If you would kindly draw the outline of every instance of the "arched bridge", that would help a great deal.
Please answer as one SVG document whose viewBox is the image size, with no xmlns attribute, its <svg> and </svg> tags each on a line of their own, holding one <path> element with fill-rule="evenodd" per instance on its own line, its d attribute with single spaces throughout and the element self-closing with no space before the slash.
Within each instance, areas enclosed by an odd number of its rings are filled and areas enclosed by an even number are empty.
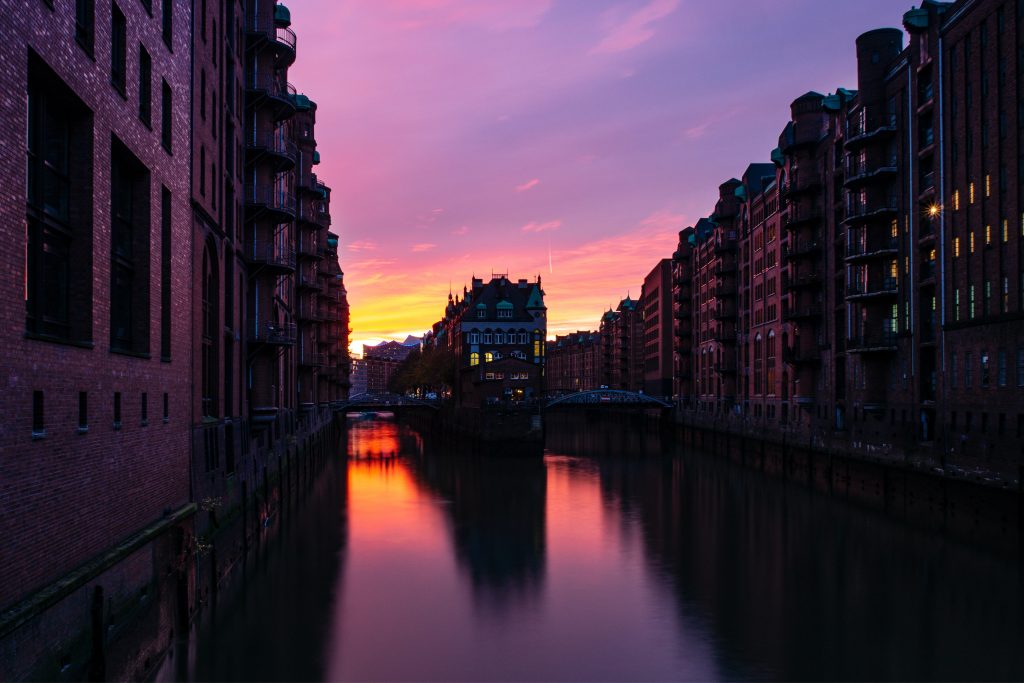
<svg viewBox="0 0 1024 683">
<path fill-rule="evenodd" d="M 580 406 L 591 407 L 599 406 L 618 407 L 653 408 L 663 409 L 674 407 L 670 403 L 643 393 L 622 390 L 606 389 L 598 389 L 578 392 L 557 397 L 546 402 L 545 408 Z"/>
<path fill-rule="evenodd" d="M 403 411 L 411 409 L 421 409 L 438 410 L 438 403 L 393 393 L 363 393 L 352 396 L 347 400 L 336 404 L 336 410 L 343 412 L 366 411 Z"/>
</svg>

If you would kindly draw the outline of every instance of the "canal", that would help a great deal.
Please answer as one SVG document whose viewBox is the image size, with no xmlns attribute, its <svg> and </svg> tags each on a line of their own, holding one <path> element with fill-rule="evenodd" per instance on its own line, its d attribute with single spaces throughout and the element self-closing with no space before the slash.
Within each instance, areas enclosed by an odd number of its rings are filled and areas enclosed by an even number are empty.
<svg viewBox="0 0 1024 683">
<path fill-rule="evenodd" d="M 544 459 L 468 457 L 447 453 L 391 419 L 350 421 L 347 445 L 318 477 L 301 509 L 283 519 L 272 541 L 242 567 L 233 588 L 204 610 L 191 638 L 173 649 L 159 677 L 170 680 L 441 680 L 1012 679 L 1024 679 L 1021 584 L 1016 561 L 927 532 L 777 479 L 704 455 L 667 451 L 659 437 L 635 425 L 572 423 L 551 427 Z"/>
</svg>

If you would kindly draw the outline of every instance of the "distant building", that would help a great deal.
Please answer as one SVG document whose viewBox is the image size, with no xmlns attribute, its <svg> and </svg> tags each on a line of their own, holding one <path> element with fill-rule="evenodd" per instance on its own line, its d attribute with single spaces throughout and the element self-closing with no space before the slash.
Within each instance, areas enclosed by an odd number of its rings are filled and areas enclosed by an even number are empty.
<svg viewBox="0 0 1024 683">
<path fill-rule="evenodd" d="M 365 370 L 366 384 L 366 393 L 382 393 L 387 392 L 391 378 L 397 368 L 409 355 L 411 351 L 419 347 L 420 339 L 413 337 L 409 337 L 403 342 L 392 341 L 382 342 L 373 346 L 363 345 L 363 355 L 362 364 Z"/>
<path fill-rule="evenodd" d="M 601 381 L 601 338 L 599 333 L 592 331 L 576 331 L 578 332 L 558 336 L 552 341 L 547 341 L 546 376 L 546 388 L 549 393 L 561 393 L 583 391 L 599 388 Z"/>
<path fill-rule="evenodd" d="M 613 389 L 639 391 L 643 389 L 644 375 L 643 344 L 643 315 L 638 301 L 626 296 L 614 311 L 610 310 L 603 315 L 600 323 L 601 347 L 601 385 Z"/>
<path fill-rule="evenodd" d="M 351 395 L 354 396 L 361 394 L 367 393 L 368 382 L 367 381 L 367 372 L 365 359 L 357 358 L 351 361 L 350 379 L 351 383 Z"/>
<path fill-rule="evenodd" d="M 672 260 L 663 258 L 645 278 L 642 290 L 640 306 L 643 313 L 643 347 L 644 379 L 643 386 L 645 393 L 656 396 L 668 397 L 672 395 L 673 339 L 672 315 L 673 309 L 672 286 Z"/>
<path fill-rule="evenodd" d="M 521 400 L 535 398 L 542 393 L 544 382 L 546 310 L 540 276 L 534 283 L 522 278 L 513 282 L 505 275 L 496 275 L 486 285 L 482 279 L 473 277 L 471 289 L 463 289 L 462 298 L 450 294 L 444 317 L 434 325 L 424 342 L 434 348 L 446 348 L 456 357 L 458 373 L 454 394 L 457 401 L 467 406 L 477 405 L 496 400 Z"/>
</svg>

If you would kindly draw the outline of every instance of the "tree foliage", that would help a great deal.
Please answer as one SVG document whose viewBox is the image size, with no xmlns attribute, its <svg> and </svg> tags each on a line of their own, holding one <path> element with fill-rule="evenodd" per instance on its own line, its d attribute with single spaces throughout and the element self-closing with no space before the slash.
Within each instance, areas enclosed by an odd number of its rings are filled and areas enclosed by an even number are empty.
<svg viewBox="0 0 1024 683">
<path fill-rule="evenodd" d="M 456 366 L 454 356 L 446 349 L 414 349 L 405 360 L 401 362 L 391 376 L 388 389 L 393 393 L 404 394 L 411 391 L 421 393 L 436 392 L 440 394 L 454 385 Z"/>
</svg>

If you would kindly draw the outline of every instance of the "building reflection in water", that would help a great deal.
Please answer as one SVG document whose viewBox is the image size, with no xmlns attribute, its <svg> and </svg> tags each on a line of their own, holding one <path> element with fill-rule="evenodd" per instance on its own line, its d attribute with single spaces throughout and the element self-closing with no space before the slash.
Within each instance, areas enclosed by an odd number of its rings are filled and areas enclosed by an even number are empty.
<svg viewBox="0 0 1024 683">
<path fill-rule="evenodd" d="M 716 640 L 719 664 L 725 678 L 762 677 L 789 679 L 1023 679 L 1021 590 L 1013 563 L 795 485 L 703 455 L 664 454 L 656 434 L 614 426 L 589 424 L 553 431 L 549 447 L 560 452 L 594 457 L 606 503 L 622 510 L 623 516 L 639 520 L 650 567 L 674 590 L 680 616 L 702 619 Z"/>
</svg>

